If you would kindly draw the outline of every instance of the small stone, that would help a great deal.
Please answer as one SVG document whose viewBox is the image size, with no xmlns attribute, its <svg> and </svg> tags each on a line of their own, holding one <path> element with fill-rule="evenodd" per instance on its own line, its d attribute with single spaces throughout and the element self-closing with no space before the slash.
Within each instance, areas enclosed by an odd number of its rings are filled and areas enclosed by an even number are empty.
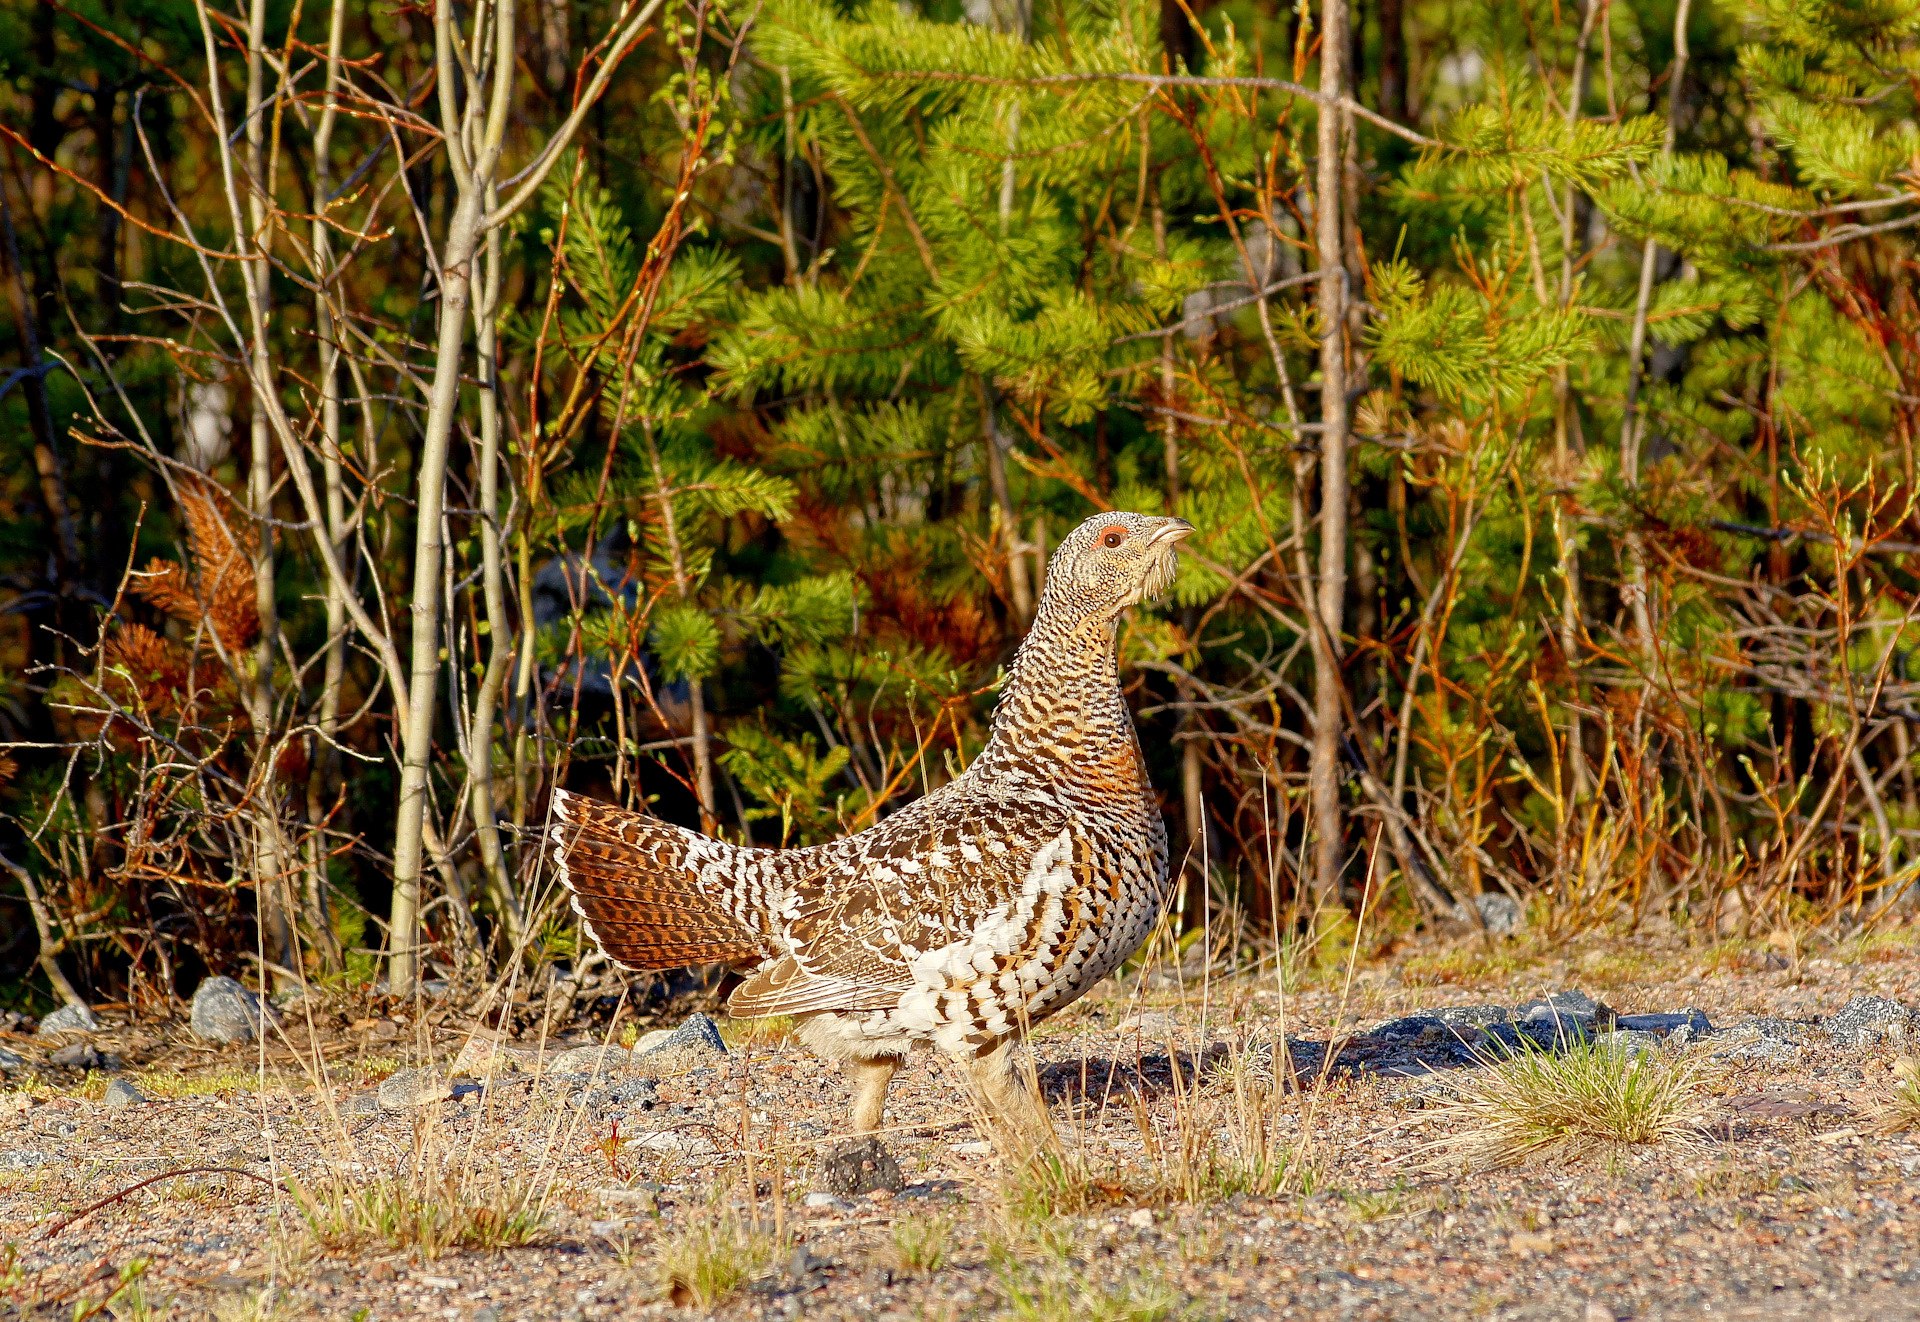
<svg viewBox="0 0 1920 1322">
<path fill-rule="evenodd" d="M 1551 993 L 1544 998 L 1528 1001 L 1515 1008 L 1512 1019 L 1519 1022 L 1535 1022 L 1550 1021 L 1556 1018 L 1575 1020 L 1591 1032 L 1612 1027 L 1618 1016 L 1612 1009 L 1583 992 L 1574 990 Z"/>
<path fill-rule="evenodd" d="M 1593 1040 L 1597 1048 L 1618 1050 L 1636 1057 L 1651 1053 L 1658 1053 L 1662 1040 L 1651 1032 L 1635 1030 L 1614 1030 L 1597 1034 Z"/>
<path fill-rule="evenodd" d="M 464 1042 L 450 1066 L 450 1074 L 479 1078 L 534 1071 L 537 1063 L 537 1053 L 524 1048 L 512 1047 L 491 1036 L 477 1035 Z"/>
<path fill-rule="evenodd" d="M 674 1029 L 653 1031 L 642 1038 L 629 1057 L 629 1067 L 654 1077 L 666 1077 L 690 1073 L 727 1056 L 727 1049 L 715 1022 L 705 1014 L 695 1013 Z"/>
<path fill-rule="evenodd" d="M 116 1078 L 109 1081 L 103 1096 L 103 1104 L 110 1109 L 121 1109 L 147 1102 L 149 1098 L 130 1082 L 121 1078 Z"/>
<path fill-rule="evenodd" d="M 722 1055 L 727 1054 L 727 1048 L 715 1022 L 706 1014 L 696 1013 L 691 1015 L 680 1025 L 644 1049 L 636 1048 L 635 1057 L 660 1055 L 672 1051 L 702 1051 Z M 650 1039 L 657 1034 L 649 1034 Z"/>
<path fill-rule="evenodd" d="M 30 1149 L 16 1149 L 7 1151 L 0 1151 L 0 1170 L 15 1172 L 27 1172 L 59 1164 L 61 1159 L 55 1155 Z"/>
<path fill-rule="evenodd" d="M 1130 1213 L 1126 1219 L 1129 1226 L 1136 1229 L 1151 1229 L 1154 1223 L 1153 1213 L 1150 1209 L 1140 1208 Z"/>
<path fill-rule="evenodd" d="M 628 1076 L 609 1081 L 603 1078 L 598 1086 L 576 1092 L 569 1097 L 570 1105 L 598 1113 L 617 1112 L 623 1117 L 628 1110 L 650 1111 L 658 1104 L 658 1088 L 653 1078 Z"/>
<path fill-rule="evenodd" d="M 829 1209 L 846 1210 L 850 1206 L 832 1194 L 825 1192 L 813 1192 L 807 1194 L 803 1200 L 804 1206 L 810 1209 Z"/>
<path fill-rule="evenodd" d="M 977 1156 L 991 1154 L 993 1150 L 992 1143 L 982 1140 L 973 1140 L 952 1145 L 952 1150 L 956 1155 Z"/>
<path fill-rule="evenodd" d="M 378 1114 L 381 1109 L 377 1092 L 369 1090 L 353 1094 L 346 1099 L 342 1109 L 348 1116 L 361 1116 Z"/>
<path fill-rule="evenodd" d="M 1128 1016 L 1117 1028 L 1122 1034 L 1137 1035 L 1149 1044 L 1163 1044 L 1181 1036 L 1181 1025 L 1175 1015 L 1159 1011 L 1147 1011 Z"/>
<path fill-rule="evenodd" d="M 71 1003 L 61 1007 L 41 1020 L 35 1036 L 50 1037 L 74 1033 L 91 1033 L 99 1031 L 100 1023 L 90 1008 L 82 1003 Z"/>
<path fill-rule="evenodd" d="M 1682 1043 L 1713 1034 L 1715 1029 L 1705 1012 L 1690 1008 L 1679 1012 L 1616 1016 L 1614 1027 L 1621 1030 L 1651 1033 L 1661 1037 L 1673 1037 Z"/>
<path fill-rule="evenodd" d="M 625 1071 L 632 1067 L 633 1058 L 627 1050 L 616 1045 L 579 1047 L 563 1052 L 552 1058 L 547 1067 L 548 1072 L 556 1074 L 598 1076 L 604 1078 L 612 1074 Z"/>
<path fill-rule="evenodd" d="M 1448 1026 L 1482 1028 L 1507 1022 L 1511 1016 L 1505 1006 L 1481 1005 L 1480 1006 L 1444 1007 L 1429 1012 L 1429 1016 Z"/>
<path fill-rule="evenodd" d="M 1821 1030 L 1844 1045 L 1863 1049 L 1884 1042 L 1900 1044 L 1920 1037 L 1920 1013 L 1886 997 L 1862 995 L 1853 998 L 1838 1012 L 1819 1023 Z"/>
<path fill-rule="evenodd" d="M 21 1071 L 27 1068 L 28 1062 L 22 1057 L 4 1047 L 0 1047 L 0 1073 L 11 1073 Z"/>
<path fill-rule="evenodd" d="M 882 1190 L 895 1194 L 907 1186 L 896 1160 L 878 1138 L 869 1135 L 849 1140 L 836 1146 L 819 1163 L 816 1176 L 827 1191 L 841 1197 L 856 1197 Z"/>
<path fill-rule="evenodd" d="M 390 1076 L 379 1084 L 377 1099 L 380 1109 L 388 1111 L 400 1111 L 420 1108 L 451 1097 L 451 1089 L 446 1078 L 435 1071 L 423 1069 L 404 1069 Z"/>
<path fill-rule="evenodd" d="M 1456 910 L 1456 917 L 1461 921 L 1477 926 L 1482 925 L 1490 935 L 1512 935 L 1524 926 L 1525 915 L 1522 906 L 1512 897 L 1502 892 L 1491 892 L 1475 896 L 1470 909 L 1463 906 Z"/>
<path fill-rule="evenodd" d="M 190 1028 L 194 1036 L 204 1041 L 226 1044 L 245 1044 L 263 1032 L 265 1021 L 279 1022 L 279 1014 L 257 994 L 249 991 L 232 978 L 217 975 L 202 979 L 191 1001 Z"/>
<path fill-rule="evenodd" d="M 82 1041 L 68 1044 L 51 1053 L 49 1060 L 54 1066 L 83 1070 L 99 1069 L 106 1060 L 91 1043 Z"/>
</svg>

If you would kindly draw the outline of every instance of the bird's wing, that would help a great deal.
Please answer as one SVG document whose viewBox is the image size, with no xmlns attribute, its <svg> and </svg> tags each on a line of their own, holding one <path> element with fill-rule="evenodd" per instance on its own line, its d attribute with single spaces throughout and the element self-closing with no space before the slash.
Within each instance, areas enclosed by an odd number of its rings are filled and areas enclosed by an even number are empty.
<svg viewBox="0 0 1920 1322">
<path fill-rule="evenodd" d="M 737 1016 L 885 1008 L 909 991 L 969 983 L 1018 965 L 1040 950 L 1054 948 L 1078 921 L 1079 905 L 1071 894 L 1086 871 L 1083 849 L 1064 811 L 1040 805 L 961 805 L 948 802 L 938 811 L 906 811 L 875 829 L 823 851 L 825 865 L 792 887 L 782 913 L 787 952 L 736 990 L 729 1005 Z"/>
</svg>

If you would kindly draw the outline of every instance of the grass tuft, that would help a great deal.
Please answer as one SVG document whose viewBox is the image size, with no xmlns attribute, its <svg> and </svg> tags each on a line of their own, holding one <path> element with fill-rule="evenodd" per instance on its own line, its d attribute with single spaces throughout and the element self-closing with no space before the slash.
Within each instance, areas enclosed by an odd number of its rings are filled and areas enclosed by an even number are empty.
<svg viewBox="0 0 1920 1322">
<path fill-rule="evenodd" d="M 696 1222 L 662 1243 L 657 1258 L 660 1294 L 678 1305 L 710 1310 L 769 1268 L 778 1248 L 772 1236 L 747 1227 L 735 1218 L 721 1216 Z"/>
<path fill-rule="evenodd" d="M 1647 1145 L 1690 1138 L 1706 1120 L 1705 1071 L 1693 1061 L 1656 1052 L 1631 1053 L 1609 1045 L 1581 1044 L 1559 1052 L 1528 1046 L 1456 1081 L 1453 1094 L 1422 1114 L 1427 1122 L 1445 1133 L 1420 1151 L 1437 1164 L 1459 1163 L 1477 1171 L 1509 1166 L 1534 1157 L 1609 1145 Z"/>
<path fill-rule="evenodd" d="M 1893 1066 L 1895 1083 L 1888 1095 L 1876 1106 L 1874 1116 L 1877 1128 L 1883 1133 L 1920 1132 L 1920 1056 L 1909 1056 L 1896 1061 Z"/>
<path fill-rule="evenodd" d="M 335 1176 L 312 1188 L 290 1181 L 290 1193 L 315 1242 L 327 1252 L 345 1253 L 373 1246 L 415 1251 L 428 1260 L 454 1249 L 490 1251 L 523 1246 L 537 1239 L 546 1224 L 543 1202 L 536 1187 L 500 1175 L 483 1182 L 413 1167 L 401 1178 L 380 1178 L 360 1184 Z"/>
<path fill-rule="evenodd" d="M 954 1223 L 951 1218 L 937 1214 L 905 1216 L 892 1227 L 892 1239 L 896 1269 L 904 1273 L 932 1274 L 940 1269 L 950 1256 Z"/>
<path fill-rule="evenodd" d="M 1089 1283 L 1068 1263 L 1041 1270 L 1006 1259 L 998 1266 L 999 1283 L 1008 1300 L 1008 1316 L 1023 1322 L 1165 1322 L 1182 1314 L 1184 1301 L 1178 1290 L 1150 1271 L 1143 1271 L 1116 1287 L 1104 1288 Z"/>
</svg>

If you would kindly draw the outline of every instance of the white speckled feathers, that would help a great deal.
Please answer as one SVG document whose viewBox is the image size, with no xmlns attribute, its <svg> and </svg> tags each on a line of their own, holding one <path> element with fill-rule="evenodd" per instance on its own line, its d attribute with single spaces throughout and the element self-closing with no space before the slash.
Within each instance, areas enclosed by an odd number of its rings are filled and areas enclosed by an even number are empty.
<svg viewBox="0 0 1920 1322">
<path fill-rule="evenodd" d="M 1038 615 L 1014 662 L 986 747 L 965 774 L 863 833 L 811 848 L 781 851 L 736 848 L 625 810 L 557 792 L 551 854 L 592 937 L 616 963 L 638 969 L 720 961 L 755 970 L 729 1002 L 735 1015 L 828 1015 L 837 1040 L 888 1053 L 920 1040 L 960 1053 L 1006 1039 L 1071 1002 L 1138 948 L 1163 906 L 1168 887 L 1166 834 L 1118 683 L 1114 634 L 1120 613 L 1173 581 L 1173 544 L 1192 530 L 1179 521 L 1115 513 L 1094 517 L 1063 541 L 1053 561 Z"/>
</svg>

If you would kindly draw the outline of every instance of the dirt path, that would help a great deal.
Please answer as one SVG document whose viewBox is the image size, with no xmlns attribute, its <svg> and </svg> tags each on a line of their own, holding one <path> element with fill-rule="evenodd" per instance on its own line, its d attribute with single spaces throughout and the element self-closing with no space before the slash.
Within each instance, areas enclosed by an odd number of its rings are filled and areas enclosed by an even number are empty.
<svg viewBox="0 0 1920 1322">
<path fill-rule="evenodd" d="M 51 1042 L 10 1034 L 4 1044 L 26 1060 L 0 1094 L 0 1281 L 20 1314 L 70 1318 L 105 1299 L 112 1317 L 611 1318 L 696 1315 L 674 1301 L 741 1279 L 711 1310 L 724 1317 L 1135 1319 L 1272 1317 L 1441 1318 L 1920 1317 L 1920 1132 L 1877 1133 L 1874 1108 L 1893 1086 L 1898 1043 L 1836 1039 L 1829 1018 L 1869 994 L 1920 1009 L 1920 940 L 1855 945 L 1787 968 L 1766 950 L 1679 951 L 1651 942 L 1594 942 L 1547 955 L 1425 949 L 1361 970 L 1343 1007 L 1339 979 L 1282 997 L 1269 979 L 1186 984 L 1165 975 L 1114 985 L 1044 1030 L 1035 1046 L 1069 1172 L 1050 1183 L 1017 1177 L 978 1132 L 954 1077 L 920 1061 L 897 1083 L 887 1139 L 906 1187 L 848 1199 L 815 1192 L 815 1156 L 842 1135 L 845 1088 L 800 1049 L 774 1040 L 589 1083 L 498 1074 L 489 1088 L 456 1081 L 449 1099 L 380 1110 L 377 1081 L 418 1054 L 425 1034 L 370 1038 L 365 1007 L 330 1007 L 320 1022 L 331 1078 L 316 1089 L 278 1048 L 270 1086 L 257 1089 L 255 1048 L 194 1045 L 182 1026 L 114 1026 L 86 1041 L 148 1100 L 111 1105 L 105 1075 L 49 1066 Z M 1489 1174 L 1430 1169 L 1416 1154 L 1433 1141 L 1446 1081 L 1479 1066 L 1431 1022 L 1481 1025 L 1481 1034 L 1526 1031 L 1525 1001 L 1579 988 L 1620 1015 L 1666 1014 L 1667 1038 L 1646 1048 L 1703 1065 L 1707 1123 L 1688 1141 L 1649 1147 L 1591 1146 Z M 1294 1094 L 1261 1093 L 1261 1045 L 1285 1029 L 1296 1063 L 1318 1072 L 1329 1040 L 1341 1040 L 1327 1077 Z M 73 1214 L 142 1180 L 190 1166 L 246 1173 L 171 1175 L 64 1226 Z M 1715 1030 L 1682 1045 L 1671 1033 L 1683 1010 L 1701 1010 Z M 427 1045 L 443 1069 L 463 1036 L 443 1029 Z M 1473 1005 L 1489 1008 L 1410 1024 L 1406 1016 Z M 464 1236 L 503 1248 L 432 1243 Z"/>
</svg>

